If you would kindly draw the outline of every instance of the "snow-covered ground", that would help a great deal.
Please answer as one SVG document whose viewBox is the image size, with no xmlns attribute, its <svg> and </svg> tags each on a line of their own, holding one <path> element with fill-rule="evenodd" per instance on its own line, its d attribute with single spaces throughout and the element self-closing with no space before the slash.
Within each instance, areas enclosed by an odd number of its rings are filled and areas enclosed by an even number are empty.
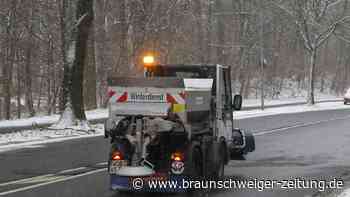
<svg viewBox="0 0 350 197">
<path fill-rule="evenodd" d="M 10 150 L 22 148 L 28 148 L 40 146 L 47 143 L 57 142 L 74 139 L 91 137 L 102 136 L 104 132 L 103 124 L 91 125 L 95 132 L 78 131 L 70 129 L 60 130 L 38 129 L 2 134 L 0 134 L 0 152 Z M 245 119 L 254 117 L 269 116 L 280 114 L 302 113 L 308 111 L 315 111 L 339 109 L 350 109 L 350 105 L 345 105 L 341 102 L 329 102 L 325 103 L 320 103 L 313 106 L 303 105 L 269 108 L 263 111 L 256 109 L 257 110 L 240 111 L 234 112 L 234 117 L 237 119 Z M 44 117 L 38 117 L 22 120 L 4 121 L 0 122 L 0 127 L 24 124 L 32 125 L 33 123 L 54 123 L 58 120 L 59 116 L 48 116 Z M 87 116 L 89 120 L 106 118 L 108 113 L 106 109 L 96 110 L 87 112 Z"/>
<path fill-rule="evenodd" d="M 259 109 L 253 110 L 242 111 L 238 111 L 234 112 L 234 117 L 238 119 L 245 119 L 255 117 L 265 116 L 269 116 L 281 114 L 287 114 L 300 113 L 310 111 L 323 111 L 327 110 L 346 109 L 350 109 L 350 105 L 345 105 L 341 102 L 328 102 L 324 103 L 319 103 L 315 105 L 311 106 L 307 105 L 303 105 L 289 106 L 272 108 L 268 108 L 263 111 Z"/>
<path fill-rule="evenodd" d="M 94 125 L 90 125 L 94 132 L 81 131 L 70 129 L 59 130 L 43 129 L 38 128 L 36 129 L 0 134 L 0 152 L 17 149 L 24 148 L 33 148 L 42 146 L 43 144 L 75 139 L 93 137 L 100 136 L 104 135 L 104 124 L 96 124 Z M 40 116 L 31 118 L 15 120 L 4 121 L 0 121 L 0 128 L 18 127 L 22 127 L 39 125 L 46 124 L 44 125 L 52 124 L 56 123 L 59 119 L 59 115 L 54 115 L 50 116 Z M 88 120 L 94 120 L 103 119 L 108 116 L 108 111 L 105 109 L 96 109 L 98 110 L 87 111 L 86 114 Z"/>
<path fill-rule="evenodd" d="M 266 106 L 273 106 L 287 104 L 299 103 L 303 103 L 307 101 L 306 100 L 305 97 L 297 97 L 295 98 L 289 98 L 271 99 L 265 99 L 264 102 Z M 259 99 L 244 99 L 243 102 L 243 107 L 259 107 L 261 102 L 261 100 Z M 343 98 L 341 97 L 332 96 L 328 95 L 324 95 L 326 96 L 319 97 L 315 99 L 317 101 L 315 102 L 334 101 L 336 100 L 343 101 Z"/>
<path fill-rule="evenodd" d="M 24 148 L 36 148 L 48 143 L 60 142 L 63 141 L 76 139 L 81 138 L 86 138 L 100 136 L 104 135 L 104 124 L 97 124 L 95 125 L 91 125 L 91 128 L 94 129 L 94 132 L 79 131 L 70 129 L 58 130 L 38 129 L 9 133 L 4 134 L 0 134 L 0 152 Z"/>
<path fill-rule="evenodd" d="M 52 115 L 50 116 L 39 116 L 30 118 L 13 120 L 0 121 L 0 128 L 19 127 L 32 126 L 46 124 L 53 124 L 57 122 L 61 116 L 57 115 Z M 108 111 L 105 109 L 97 109 L 95 110 L 87 111 L 86 114 L 88 120 L 94 120 L 106 118 L 108 115 Z"/>
</svg>

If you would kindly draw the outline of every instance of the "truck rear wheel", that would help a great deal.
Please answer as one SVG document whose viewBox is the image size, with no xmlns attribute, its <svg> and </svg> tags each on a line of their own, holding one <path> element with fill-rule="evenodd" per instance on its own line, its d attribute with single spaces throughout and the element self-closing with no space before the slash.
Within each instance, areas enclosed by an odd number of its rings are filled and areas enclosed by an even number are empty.
<svg viewBox="0 0 350 197">
<path fill-rule="evenodd" d="M 219 179 L 223 178 L 224 176 L 225 162 L 225 158 L 223 154 L 219 154 L 219 157 L 217 163 L 218 161 L 217 165 L 217 169 L 214 174 L 214 178 Z M 224 145 L 222 144 L 221 144 L 219 149 L 219 153 L 224 153 L 226 152 L 225 148 L 226 149 Z"/>
<path fill-rule="evenodd" d="M 203 175 L 203 159 L 202 154 L 199 148 L 198 147 L 194 147 L 191 151 L 191 155 L 190 153 L 189 157 L 191 168 L 191 174 L 192 178 L 201 178 Z"/>
</svg>

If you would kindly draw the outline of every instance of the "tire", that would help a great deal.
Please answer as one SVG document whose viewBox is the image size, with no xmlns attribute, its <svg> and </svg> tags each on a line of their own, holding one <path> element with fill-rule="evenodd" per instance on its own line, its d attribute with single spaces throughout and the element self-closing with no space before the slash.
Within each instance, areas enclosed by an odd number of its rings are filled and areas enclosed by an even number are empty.
<svg viewBox="0 0 350 197">
<path fill-rule="evenodd" d="M 216 167 L 217 169 L 214 173 L 214 177 L 212 178 L 217 179 L 222 179 L 224 177 L 225 167 L 225 159 L 224 155 L 221 155 L 219 154 L 218 163 Z M 224 144 L 221 144 L 219 149 L 219 153 L 225 153 L 226 152 L 226 148 L 225 148 Z"/>
<path fill-rule="evenodd" d="M 200 147 L 195 145 L 196 144 L 192 144 L 191 148 L 190 148 L 187 161 L 185 165 L 185 169 L 187 165 L 188 167 L 189 165 L 187 175 L 189 180 L 201 180 L 203 177 L 203 172 L 204 174 L 203 167 L 203 156 Z M 187 188 L 185 192 L 191 196 L 192 196 L 196 190 L 195 188 Z"/>
<path fill-rule="evenodd" d="M 344 101 L 344 105 L 347 105 L 347 101 Z"/>
<path fill-rule="evenodd" d="M 203 176 L 203 165 L 202 167 L 203 162 L 203 158 L 201 152 L 199 148 L 195 148 L 193 151 L 192 166 L 193 164 L 194 169 L 193 169 L 194 171 L 193 172 L 195 177 L 199 178 Z"/>
<path fill-rule="evenodd" d="M 190 172 L 191 179 L 203 178 L 203 159 L 201 151 L 199 147 L 193 146 L 190 151 L 189 158 Z"/>
</svg>

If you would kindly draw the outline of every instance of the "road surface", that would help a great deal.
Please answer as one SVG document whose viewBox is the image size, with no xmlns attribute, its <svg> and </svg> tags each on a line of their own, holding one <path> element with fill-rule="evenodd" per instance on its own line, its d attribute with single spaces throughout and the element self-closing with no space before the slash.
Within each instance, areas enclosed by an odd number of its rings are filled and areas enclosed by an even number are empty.
<svg viewBox="0 0 350 197">
<path fill-rule="evenodd" d="M 317 180 L 324 179 L 330 180 L 336 178 L 345 181 L 345 187 L 350 179 L 350 110 L 336 110 L 332 111 L 309 112 L 301 114 L 289 114 L 240 120 L 239 127 L 255 131 L 257 150 L 246 157 L 245 160 L 231 161 L 225 170 L 226 177 L 241 180 L 265 179 L 278 180 L 292 179 L 298 177 L 309 180 L 313 179 Z M 108 189 L 108 178 L 105 168 L 109 145 L 108 141 L 101 137 L 74 140 L 57 143 L 47 144 L 42 146 L 0 153 L 0 196 L 15 197 L 105 197 L 119 196 Z M 331 196 L 338 191 L 328 190 L 321 192 L 316 189 L 307 189 L 289 190 L 278 188 L 265 190 L 261 192 L 256 189 L 232 189 L 201 191 L 190 194 L 194 196 L 225 197 L 236 196 L 248 197 L 261 196 L 266 197 L 289 196 L 293 197 L 306 196 Z M 184 193 L 170 196 L 186 196 Z"/>
</svg>

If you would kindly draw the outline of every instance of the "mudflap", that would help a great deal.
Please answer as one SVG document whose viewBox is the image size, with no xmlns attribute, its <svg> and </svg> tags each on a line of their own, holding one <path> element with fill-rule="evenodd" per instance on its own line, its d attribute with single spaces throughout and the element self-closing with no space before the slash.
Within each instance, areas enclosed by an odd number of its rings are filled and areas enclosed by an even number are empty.
<svg viewBox="0 0 350 197">
<path fill-rule="evenodd" d="M 186 176 L 182 175 L 158 175 L 139 177 L 133 177 L 114 175 L 110 174 L 110 182 L 111 190 L 115 191 L 132 192 L 145 192 L 168 193 L 178 193 L 187 192 L 188 189 L 183 187 L 184 181 L 189 180 Z"/>
</svg>

